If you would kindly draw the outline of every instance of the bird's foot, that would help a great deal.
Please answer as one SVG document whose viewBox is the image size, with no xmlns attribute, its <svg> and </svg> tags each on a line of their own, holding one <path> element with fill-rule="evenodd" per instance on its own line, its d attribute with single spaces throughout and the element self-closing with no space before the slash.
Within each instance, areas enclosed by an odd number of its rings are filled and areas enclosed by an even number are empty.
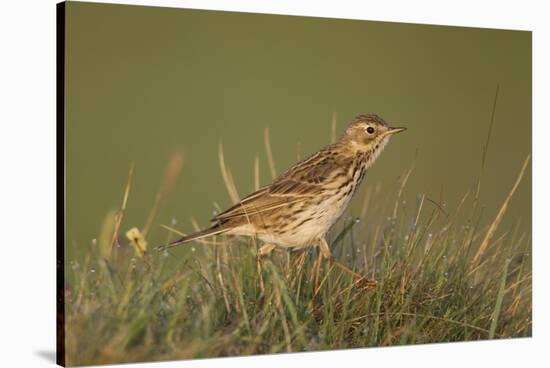
<svg viewBox="0 0 550 368">
<path fill-rule="evenodd" d="M 354 276 L 356 279 L 355 283 L 359 286 L 363 288 L 373 288 L 377 286 L 377 282 L 376 280 L 368 279 L 354 271 L 337 261 L 336 260 L 333 256 L 330 256 L 329 259 L 331 264 L 333 264 L 342 270 Z"/>
<path fill-rule="evenodd" d="M 362 277 L 359 279 L 357 279 L 356 283 L 362 288 L 369 289 L 374 288 L 376 287 L 378 283 L 377 281 L 373 279 L 369 279 Z"/>
</svg>

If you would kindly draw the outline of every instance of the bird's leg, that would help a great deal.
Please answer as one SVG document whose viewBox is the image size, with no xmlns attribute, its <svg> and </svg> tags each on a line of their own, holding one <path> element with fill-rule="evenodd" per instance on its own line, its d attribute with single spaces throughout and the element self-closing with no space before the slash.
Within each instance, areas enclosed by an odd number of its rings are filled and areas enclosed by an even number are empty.
<svg viewBox="0 0 550 368">
<path fill-rule="evenodd" d="M 262 257 L 269 255 L 276 246 L 273 244 L 267 243 L 260 247 L 257 252 L 256 258 L 256 262 L 257 270 L 260 282 L 260 288 L 262 297 L 264 294 L 264 284 L 263 280 L 261 262 L 260 262 Z"/>
<path fill-rule="evenodd" d="M 316 293 L 319 289 L 319 280 L 320 270 L 320 266 L 322 262 L 322 258 L 324 258 L 323 254 L 321 252 L 314 264 L 315 276 L 315 282 L 314 282 Z"/>
<path fill-rule="evenodd" d="M 257 254 L 258 258 L 269 255 L 273 250 L 276 246 L 274 244 L 268 243 L 266 244 L 265 244 L 259 249 Z"/>
<path fill-rule="evenodd" d="M 262 272 L 261 258 L 270 254 L 275 247 L 275 245 L 268 243 L 260 247 L 257 252 L 256 257 L 256 264 L 258 275 L 260 279 L 260 287 L 261 293 L 263 296 L 264 292 L 264 286 Z"/>
<path fill-rule="evenodd" d="M 319 247 L 320 251 L 324 258 L 331 260 L 335 259 L 334 258 L 331 253 L 329 246 L 325 238 L 319 238 Z"/>
<path fill-rule="evenodd" d="M 337 261 L 336 260 L 331 253 L 328 243 L 324 237 L 319 238 L 319 247 L 322 254 L 324 258 L 328 259 L 331 264 L 333 264 L 342 270 L 356 277 L 358 281 L 362 281 L 368 289 L 376 286 L 377 282 L 374 280 L 369 280 L 342 264 Z"/>
<path fill-rule="evenodd" d="M 320 252 L 319 257 L 316 263 L 315 271 L 315 290 L 318 290 L 319 285 L 318 280 L 319 282 L 319 277 L 321 261 L 322 261 L 321 257 L 330 260 L 331 262 L 334 261 L 334 257 L 332 255 L 329 247 L 328 244 L 324 238 L 320 238 L 318 242 L 318 244 Z"/>
</svg>

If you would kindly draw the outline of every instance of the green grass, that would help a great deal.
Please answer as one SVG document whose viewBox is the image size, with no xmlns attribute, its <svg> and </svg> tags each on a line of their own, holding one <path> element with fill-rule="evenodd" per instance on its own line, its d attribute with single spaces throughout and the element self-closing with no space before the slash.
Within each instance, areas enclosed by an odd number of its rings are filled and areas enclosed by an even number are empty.
<svg viewBox="0 0 550 368">
<path fill-rule="evenodd" d="M 279 250 L 258 263 L 255 252 L 260 245 L 253 239 L 221 237 L 209 239 L 204 244 L 190 243 L 167 253 L 159 253 L 149 248 L 143 259 L 122 239 L 120 226 L 130 187 L 129 179 L 121 211 L 107 215 L 101 233 L 82 262 L 71 261 L 66 267 L 66 357 L 68 365 L 202 358 L 211 357 L 461 341 L 531 336 L 531 234 L 521 234 L 515 229 L 497 229 L 523 174 L 523 170 L 501 208 L 485 226 L 481 222 L 481 199 L 477 195 L 479 187 L 466 194 L 456 208 L 448 209 L 419 194 L 415 204 L 406 203 L 408 172 L 382 195 L 377 188 L 370 186 L 364 197 L 354 199 L 363 203 L 359 221 L 348 213 L 334 228 L 330 235 L 331 249 L 339 261 L 361 274 L 379 281 L 375 289 L 362 289 L 351 276 L 325 262 L 320 264 L 317 249 L 295 252 Z M 232 184 L 230 172 L 221 164 L 230 194 Z M 166 239 L 148 239 L 151 244 L 162 244 Z M 151 216 L 160 202 L 161 190 Z"/>
</svg>

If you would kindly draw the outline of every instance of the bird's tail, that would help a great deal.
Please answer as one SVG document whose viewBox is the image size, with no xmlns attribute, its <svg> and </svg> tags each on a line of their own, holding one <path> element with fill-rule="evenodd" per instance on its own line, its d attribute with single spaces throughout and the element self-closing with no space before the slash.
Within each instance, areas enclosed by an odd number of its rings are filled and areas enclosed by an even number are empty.
<svg viewBox="0 0 550 368">
<path fill-rule="evenodd" d="M 169 243 L 163 246 L 157 247 L 158 250 L 165 250 L 169 248 L 195 240 L 201 239 L 205 237 L 211 236 L 223 233 L 230 230 L 219 225 L 214 225 L 214 226 L 186 236 L 184 236 Z"/>
</svg>

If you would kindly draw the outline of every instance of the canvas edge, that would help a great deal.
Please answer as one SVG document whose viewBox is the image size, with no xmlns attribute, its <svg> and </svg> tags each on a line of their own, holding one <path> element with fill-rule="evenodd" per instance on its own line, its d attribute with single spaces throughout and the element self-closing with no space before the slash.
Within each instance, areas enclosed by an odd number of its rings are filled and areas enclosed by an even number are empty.
<svg viewBox="0 0 550 368">
<path fill-rule="evenodd" d="M 65 102 L 65 28 L 66 2 L 61 2 L 56 4 L 56 179 L 56 215 L 57 219 L 56 232 L 56 335 L 56 363 L 61 366 L 65 366 L 65 294 L 64 290 L 65 278 Z"/>
</svg>

